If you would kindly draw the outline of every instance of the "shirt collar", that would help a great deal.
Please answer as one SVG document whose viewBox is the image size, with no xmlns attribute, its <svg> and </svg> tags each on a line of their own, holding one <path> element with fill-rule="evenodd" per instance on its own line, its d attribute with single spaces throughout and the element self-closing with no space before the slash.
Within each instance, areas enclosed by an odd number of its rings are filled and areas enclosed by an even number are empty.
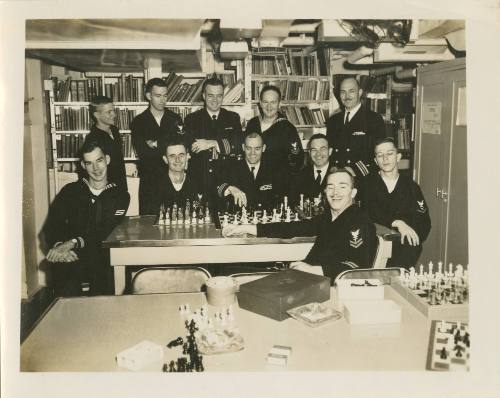
<svg viewBox="0 0 500 398">
<path fill-rule="evenodd" d="M 205 108 L 206 110 L 206 111 L 211 119 L 213 119 L 214 114 L 215 115 L 217 119 L 218 118 L 220 113 L 220 108 L 219 111 L 214 113 L 215 112 L 212 112 Z"/>
<path fill-rule="evenodd" d="M 345 109 L 344 117 L 347 112 L 349 112 L 349 119 L 352 120 L 352 119 L 356 113 L 357 113 L 361 106 L 361 103 L 357 103 L 359 104 L 352 109 L 350 110 Z"/>
<path fill-rule="evenodd" d="M 252 164 L 250 164 L 245 160 L 246 163 L 250 171 L 253 166 L 255 169 L 255 173 L 257 173 L 260 167 L 261 162 L 260 161 L 256 164 L 250 165 Z"/>
</svg>

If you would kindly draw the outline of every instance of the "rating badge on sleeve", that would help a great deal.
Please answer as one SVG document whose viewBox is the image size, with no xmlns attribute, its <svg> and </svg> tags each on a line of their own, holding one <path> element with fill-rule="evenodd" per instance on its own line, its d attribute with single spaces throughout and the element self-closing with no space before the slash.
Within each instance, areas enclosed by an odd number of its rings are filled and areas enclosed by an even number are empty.
<svg viewBox="0 0 500 398">
<path fill-rule="evenodd" d="M 363 240 L 361 236 L 360 238 L 360 229 L 358 229 L 354 231 L 350 231 L 352 239 L 349 240 L 349 243 L 351 247 L 356 248 L 360 247 L 363 243 Z"/>
<path fill-rule="evenodd" d="M 299 143 L 297 142 L 292 142 L 291 145 L 290 150 L 292 154 L 297 155 L 299 152 Z"/>
<path fill-rule="evenodd" d="M 417 211 L 421 213 L 425 213 L 427 210 L 424 200 L 420 201 L 417 200 Z"/>
</svg>

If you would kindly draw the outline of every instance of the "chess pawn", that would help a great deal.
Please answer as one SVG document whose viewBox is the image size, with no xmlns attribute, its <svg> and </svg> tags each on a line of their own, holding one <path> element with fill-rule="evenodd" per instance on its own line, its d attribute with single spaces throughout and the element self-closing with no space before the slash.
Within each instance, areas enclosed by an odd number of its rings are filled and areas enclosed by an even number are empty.
<svg viewBox="0 0 500 398">
<path fill-rule="evenodd" d="M 223 219 L 223 225 L 221 226 L 226 227 L 228 224 L 228 215 L 226 214 L 224 214 Z"/>
<path fill-rule="evenodd" d="M 240 224 L 238 222 L 238 214 L 236 213 L 235 212 L 234 217 L 233 224 L 236 225 Z"/>
<path fill-rule="evenodd" d="M 252 224 L 257 225 L 258 223 L 257 211 L 254 211 L 252 222 Z"/>
<path fill-rule="evenodd" d="M 196 225 L 198 220 L 197 221 L 197 217 L 196 210 L 193 210 L 192 215 L 191 224 Z"/>
<path fill-rule="evenodd" d="M 300 194 L 300 202 L 299 207 L 302 212 L 304 209 L 304 194 Z"/>
<path fill-rule="evenodd" d="M 209 223 L 211 222 L 211 218 L 209 209 L 208 204 L 207 202 L 205 209 L 205 213 L 204 222 L 208 224 Z"/>
<path fill-rule="evenodd" d="M 170 208 L 167 208 L 166 213 L 165 211 L 165 216 L 164 223 L 165 225 L 169 225 L 171 224 L 170 217 Z"/>
<path fill-rule="evenodd" d="M 299 214 L 300 213 L 296 212 L 295 213 L 294 221 L 299 221 Z"/>
<path fill-rule="evenodd" d="M 267 217 L 267 211 L 265 210 L 263 210 L 262 223 L 265 224 L 266 224 L 268 220 Z"/>
</svg>

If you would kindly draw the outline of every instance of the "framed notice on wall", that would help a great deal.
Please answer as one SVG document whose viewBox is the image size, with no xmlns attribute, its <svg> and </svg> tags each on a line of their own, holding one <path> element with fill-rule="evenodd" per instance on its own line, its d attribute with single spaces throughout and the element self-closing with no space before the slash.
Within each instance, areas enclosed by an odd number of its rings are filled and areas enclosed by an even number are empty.
<svg viewBox="0 0 500 398">
<path fill-rule="evenodd" d="M 424 102 L 422 109 L 422 132 L 425 134 L 441 134 L 442 105 L 442 102 Z"/>
</svg>

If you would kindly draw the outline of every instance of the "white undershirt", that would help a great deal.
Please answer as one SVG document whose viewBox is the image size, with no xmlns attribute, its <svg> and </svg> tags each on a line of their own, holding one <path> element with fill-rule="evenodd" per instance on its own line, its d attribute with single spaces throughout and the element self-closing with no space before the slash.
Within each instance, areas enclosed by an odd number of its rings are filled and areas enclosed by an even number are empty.
<svg viewBox="0 0 500 398">
<path fill-rule="evenodd" d="M 384 182 L 387 188 L 389 193 L 392 193 L 394 190 L 396 185 L 399 178 L 399 174 L 398 177 L 395 179 L 389 179 L 381 175 L 382 179 Z"/>
<path fill-rule="evenodd" d="M 92 188 L 89 184 L 88 186 L 89 188 L 92 193 L 96 196 L 98 196 L 104 191 L 105 187 L 101 188 L 102 189 L 98 189 Z"/>
<path fill-rule="evenodd" d="M 159 127 L 160 125 L 161 127 L 161 121 L 163 117 L 163 115 L 158 116 L 154 115 L 153 115 Z"/>
</svg>

